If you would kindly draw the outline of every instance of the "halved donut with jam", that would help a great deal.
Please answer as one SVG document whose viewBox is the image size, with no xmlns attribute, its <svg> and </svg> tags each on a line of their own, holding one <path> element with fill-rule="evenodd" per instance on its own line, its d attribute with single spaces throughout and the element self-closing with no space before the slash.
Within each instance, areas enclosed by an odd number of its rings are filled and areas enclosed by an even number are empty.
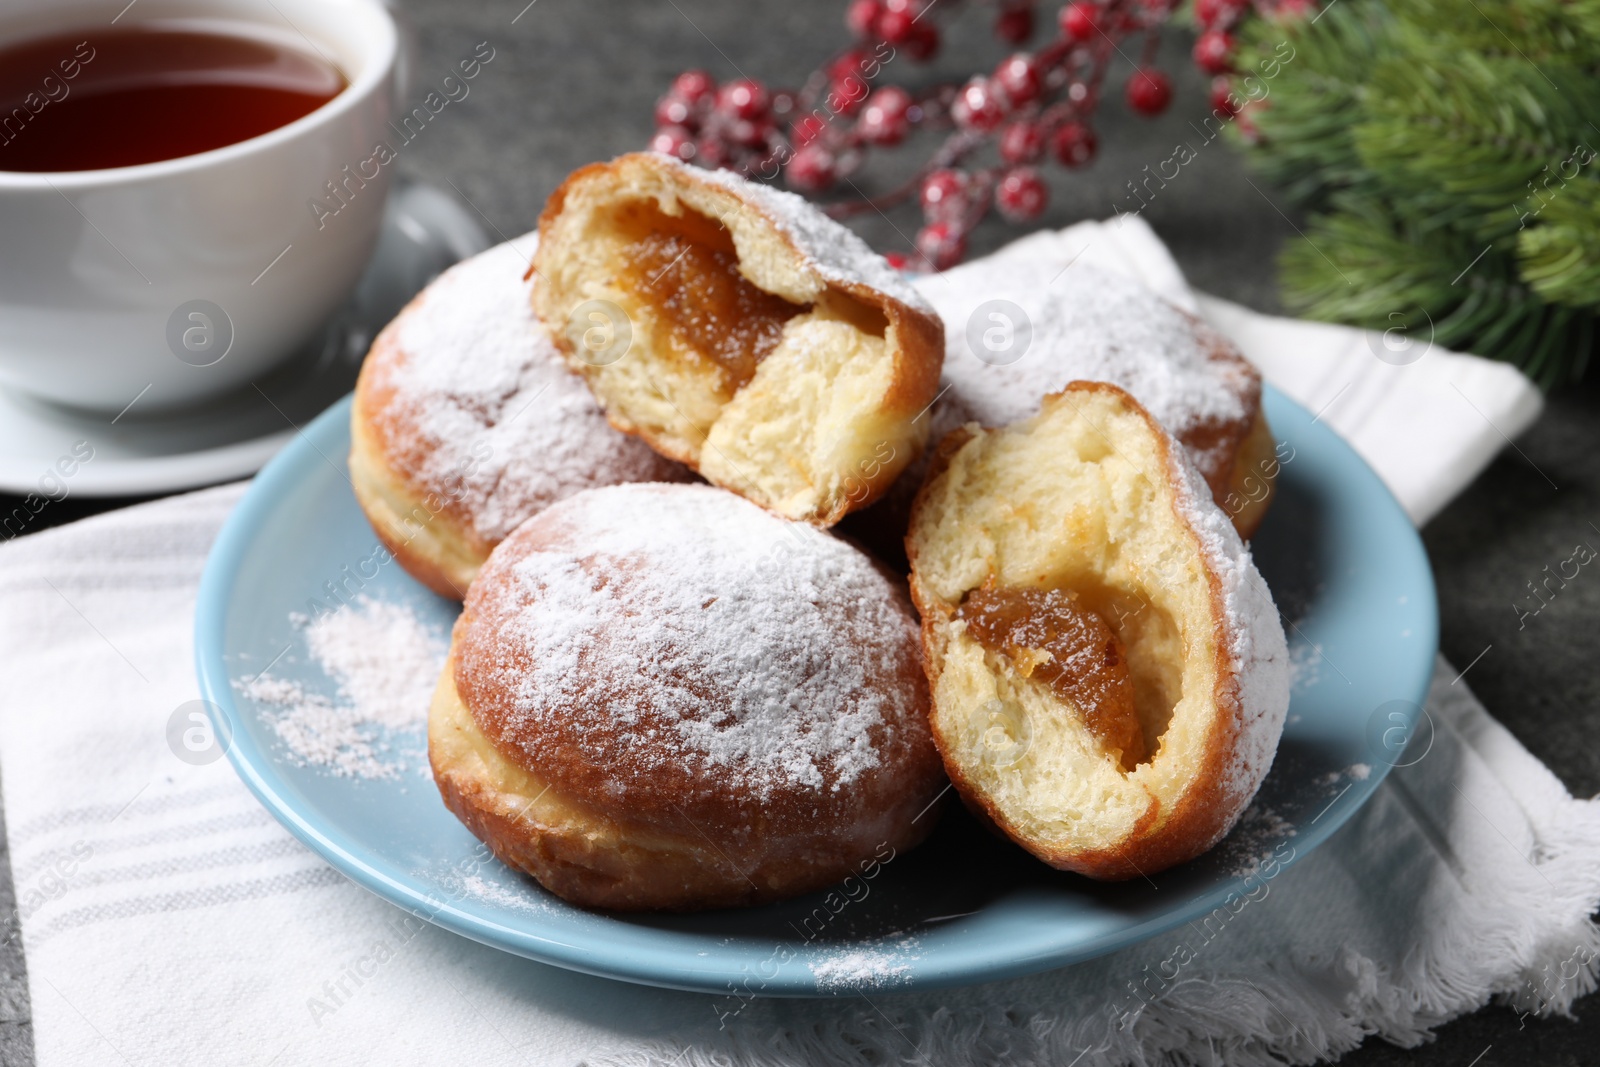
<svg viewBox="0 0 1600 1067">
<path fill-rule="evenodd" d="M 721 172 L 695 170 L 662 155 L 634 154 L 578 170 L 554 193 L 541 218 L 533 301 L 571 367 L 585 378 L 613 424 L 721 485 L 787 517 L 827 525 L 877 499 L 922 449 L 928 419 L 919 418 L 936 395 L 944 345 L 942 323 L 912 288 L 854 235 L 800 198 Z"/>
<path fill-rule="evenodd" d="M 972 423 L 942 441 L 915 505 L 907 545 L 933 703 L 932 731 L 954 785 L 1016 842 L 1052 866 L 1110 880 L 1146 875 L 1192 858 L 1218 842 L 1249 804 L 1272 762 L 1289 702 L 1288 651 L 1276 608 L 1242 541 L 1185 452 L 1124 390 L 1104 383 L 1075 382 L 1045 400 L 1036 416 L 1006 429 L 985 430 Z"/>
</svg>

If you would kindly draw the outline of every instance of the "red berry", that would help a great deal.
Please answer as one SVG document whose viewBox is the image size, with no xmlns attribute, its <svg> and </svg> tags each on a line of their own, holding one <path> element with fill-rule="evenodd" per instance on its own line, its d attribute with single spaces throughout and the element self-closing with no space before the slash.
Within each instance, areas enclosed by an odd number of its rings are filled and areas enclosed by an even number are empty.
<svg viewBox="0 0 1600 1067">
<path fill-rule="evenodd" d="M 918 24 L 913 14 L 903 11 L 887 11 L 879 18 L 877 24 L 877 33 L 886 41 L 896 46 L 905 45 L 916 32 Z"/>
<path fill-rule="evenodd" d="M 1100 12 L 1097 5 L 1085 0 L 1077 0 L 1061 9 L 1058 17 L 1061 31 L 1070 42 L 1083 43 L 1095 37 L 1099 31 Z"/>
<path fill-rule="evenodd" d="M 828 124 L 820 117 L 816 115 L 808 115 L 801 118 L 791 126 L 790 140 L 796 147 L 802 147 L 811 143 L 821 137 L 828 130 Z"/>
<path fill-rule="evenodd" d="M 1306 17 L 1319 9 L 1316 0 L 1278 0 L 1272 13 L 1280 20 L 1296 20 Z"/>
<path fill-rule="evenodd" d="M 1036 171 L 1030 167 L 1018 167 L 1006 173 L 996 189 L 996 202 L 1002 214 L 1011 221 L 1018 222 L 1033 219 L 1042 213 L 1048 201 L 1048 187 Z"/>
<path fill-rule="evenodd" d="M 723 86 L 718 92 L 717 106 L 720 111 L 735 118 L 749 120 L 760 118 L 767 112 L 770 102 L 768 92 L 762 84 L 752 79 L 740 79 Z"/>
<path fill-rule="evenodd" d="M 1224 75 L 1213 78 L 1210 88 L 1210 102 L 1214 113 L 1230 117 L 1239 114 L 1239 100 L 1235 93 L 1230 79 Z"/>
<path fill-rule="evenodd" d="M 1169 104 L 1172 96 L 1172 88 L 1169 78 L 1157 69 L 1145 67 L 1137 70 L 1127 83 L 1126 96 L 1129 105 L 1136 111 L 1147 116 L 1155 116 L 1164 111 Z"/>
<path fill-rule="evenodd" d="M 693 118 L 693 110 L 688 101 L 670 92 L 658 100 L 654 115 L 657 127 L 664 127 L 690 124 Z"/>
<path fill-rule="evenodd" d="M 1235 23 L 1244 11 L 1245 5 L 1238 0 L 1195 0 L 1194 11 L 1196 19 L 1203 28 L 1214 29 L 1227 29 Z"/>
<path fill-rule="evenodd" d="M 950 222 L 933 222 L 919 231 L 915 241 L 918 252 L 936 270 L 943 270 L 955 266 L 965 255 L 965 235 Z"/>
<path fill-rule="evenodd" d="M 911 259 L 906 253 L 897 251 L 892 251 L 885 254 L 884 258 L 890 267 L 896 270 L 904 271 L 909 269 L 911 264 Z"/>
<path fill-rule="evenodd" d="M 913 24 L 911 34 L 899 45 L 914 62 L 923 62 L 932 58 L 938 51 L 941 41 L 938 29 L 930 20 L 925 19 Z"/>
<path fill-rule="evenodd" d="M 769 119 L 762 118 L 757 120 L 738 119 L 726 127 L 727 139 L 738 145 L 754 148 L 766 147 L 772 127 Z"/>
<path fill-rule="evenodd" d="M 1051 138 L 1051 150 L 1056 159 L 1065 166 L 1072 168 L 1084 166 L 1093 159 L 1097 149 L 1097 137 L 1091 128 L 1079 122 L 1069 122 L 1056 129 Z"/>
<path fill-rule="evenodd" d="M 696 155 L 702 164 L 713 169 L 720 168 L 726 165 L 732 154 L 725 141 L 718 137 L 712 136 L 704 136 L 697 142 Z"/>
<path fill-rule="evenodd" d="M 964 172 L 951 169 L 940 169 L 932 172 L 925 178 L 920 191 L 920 200 L 924 216 L 928 220 L 933 221 L 957 218 L 965 213 L 970 179 Z"/>
<path fill-rule="evenodd" d="M 838 81 L 852 76 L 861 77 L 872 61 L 870 54 L 863 49 L 853 48 L 846 51 L 829 63 L 825 69 L 831 80 Z"/>
<path fill-rule="evenodd" d="M 1003 130 L 999 143 L 999 153 L 1004 162 L 1014 165 L 1035 162 L 1043 151 L 1044 141 L 1043 132 L 1037 123 L 1026 121 L 1018 121 L 1010 124 Z"/>
<path fill-rule="evenodd" d="M 1030 2 L 1006 7 L 1001 10 L 996 19 L 994 30 L 996 37 L 1004 43 L 1013 44 L 1022 44 L 1032 37 L 1035 27 L 1035 14 Z"/>
<path fill-rule="evenodd" d="M 869 90 L 865 81 L 858 76 L 853 75 L 833 83 L 826 98 L 827 107 L 850 118 L 859 112 L 867 99 Z"/>
<path fill-rule="evenodd" d="M 1255 145 L 1261 142 L 1261 136 L 1259 128 L 1247 112 L 1242 111 L 1234 120 L 1234 127 L 1247 144 Z"/>
<path fill-rule="evenodd" d="M 798 150 L 790 159 L 785 168 L 785 176 L 790 186 L 802 192 L 820 192 L 831 186 L 837 178 L 837 166 L 833 153 L 821 145 L 814 143 Z"/>
<path fill-rule="evenodd" d="M 914 101 L 909 93 L 897 86 L 886 86 L 875 91 L 868 100 L 858 126 L 862 138 L 869 143 L 888 146 L 898 144 L 909 132 L 908 112 Z"/>
<path fill-rule="evenodd" d="M 690 160 L 697 152 L 691 132 L 683 126 L 665 126 L 656 132 L 650 143 L 650 150 L 673 156 L 682 160 Z"/>
<path fill-rule="evenodd" d="M 1042 89 L 1042 80 L 1033 57 L 1025 53 L 1017 53 L 1002 61 L 996 69 L 993 80 L 998 85 L 1012 105 L 1018 106 L 1031 102 L 1039 96 Z"/>
<path fill-rule="evenodd" d="M 996 129 L 1004 119 L 1007 111 L 1006 102 L 991 81 L 980 76 L 976 76 L 967 82 L 961 89 L 951 107 L 951 118 L 962 128 L 979 132 L 987 132 Z"/>
<path fill-rule="evenodd" d="M 1232 69 L 1232 59 L 1235 43 L 1231 35 L 1221 30 L 1211 29 L 1201 34 L 1197 39 L 1192 52 L 1193 59 L 1197 66 L 1206 73 L 1216 75 L 1223 74 Z"/>
<path fill-rule="evenodd" d="M 883 5 L 877 0 L 853 0 L 846 10 L 846 25 L 857 38 L 871 38 L 877 31 L 877 23 L 883 13 Z"/>
<path fill-rule="evenodd" d="M 692 106 L 704 102 L 709 103 L 716 90 L 716 83 L 705 70 L 691 70 L 680 74 L 673 81 L 670 93 L 684 100 Z"/>
</svg>

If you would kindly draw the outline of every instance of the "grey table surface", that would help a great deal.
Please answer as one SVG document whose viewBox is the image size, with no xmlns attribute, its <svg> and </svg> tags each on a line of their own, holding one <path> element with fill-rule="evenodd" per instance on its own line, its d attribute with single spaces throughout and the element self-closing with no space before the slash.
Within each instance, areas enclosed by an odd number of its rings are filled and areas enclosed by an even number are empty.
<svg viewBox="0 0 1600 1067">
<path fill-rule="evenodd" d="M 414 43 L 412 95 L 418 98 L 483 41 L 495 50 L 467 98 L 451 105 L 400 155 L 400 172 L 454 190 L 481 215 L 490 233 L 512 236 L 532 228 L 547 195 L 577 165 L 643 146 L 652 131 L 652 103 L 677 71 L 699 65 L 723 80 L 742 72 L 776 84 L 794 84 L 843 42 L 842 0 L 806 4 L 764 0 L 653 0 L 603 3 L 568 0 L 396 0 Z M 1458 664 L 1474 663 L 1467 680 L 1492 712 L 1579 797 L 1600 793 L 1600 677 L 1592 629 L 1600 618 L 1600 582 L 1573 582 L 1528 626 L 1520 628 L 1513 604 L 1544 566 L 1569 557 L 1575 544 L 1600 536 L 1600 387 L 1591 380 L 1553 395 L 1544 417 L 1422 532 L 1438 578 L 1444 654 Z M 1220 141 L 1206 145 L 1143 213 L 1200 289 L 1270 312 L 1278 311 L 1273 258 L 1284 241 L 1297 240 L 1297 219 L 1263 182 L 1253 189 L 1240 158 Z M 1131 208 L 1125 184 L 1185 141 L 1199 143 L 1191 125 L 1207 113 L 1203 82 L 1187 60 L 1190 37 L 1174 30 L 1163 46 L 1162 65 L 1176 77 L 1175 105 L 1159 120 L 1134 119 L 1114 100 L 1103 111 L 1100 158 L 1090 170 L 1069 174 L 1051 167 L 1052 203 L 1040 225 L 1058 226 Z M 1516 1063 L 1572 1065 L 1600 1062 L 1600 1003 L 1592 997 L 1578 1004 L 1578 1020 L 1520 1020 L 1509 1010 L 1491 1007 L 1442 1026 L 1434 1042 L 1406 1051 L 1373 1039 L 1341 1061 L 1363 1067 L 1392 1064 L 1476 1067 Z M 12 922 L 0 950 L 0 1065 L 34 1063 L 26 966 Z M 905 79 L 951 76 L 995 62 L 1004 52 L 987 32 L 988 9 L 970 6 L 952 23 L 941 58 Z M 906 248 L 917 221 L 913 213 L 862 219 L 858 228 L 876 248 Z M 48 510 L 39 528 L 133 501 L 68 499 Z M 1018 232 L 991 221 L 974 236 L 975 253 L 995 248 Z M 0 914 L 15 915 L 8 854 L 0 836 Z M 0 511 L 17 502 L 0 495 Z"/>
</svg>

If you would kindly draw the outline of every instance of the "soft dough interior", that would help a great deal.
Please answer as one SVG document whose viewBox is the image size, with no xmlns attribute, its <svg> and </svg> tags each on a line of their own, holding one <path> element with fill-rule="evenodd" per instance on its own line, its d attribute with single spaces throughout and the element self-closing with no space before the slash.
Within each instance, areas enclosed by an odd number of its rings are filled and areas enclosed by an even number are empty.
<svg viewBox="0 0 1600 1067">
<path fill-rule="evenodd" d="M 895 405 L 884 403 L 895 381 L 891 325 L 881 311 L 798 271 L 778 238 L 743 206 L 689 205 L 670 186 L 660 185 L 651 196 L 565 204 L 564 217 L 583 219 L 582 234 L 568 234 L 564 245 L 573 250 L 547 282 L 558 305 L 569 310 L 564 326 L 572 349 L 582 360 L 589 330 L 612 328 L 598 319 L 570 314 L 590 300 L 609 301 L 625 314 L 633 345 L 625 355 L 608 362 L 589 360 L 583 371 L 615 424 L 649 438 L 663 452 L 694 466 L 713 482 L 729 486 L 788 516 L 805 517 L 861 490 L 884 469 L 900 470 L 920 451 L 926 420 L 909 423 Z M 755 362 L 707 350 L 703 326 L 721 334 L 765 317 L 769 326 Z M 733 286 L 751 285 L 749 304 L 716 306 L 730 288 L 728 279 L 704 275 L 720 270 L 738 274 Z M 687 254 L 676 260 L 658 255 L 664 240 Z"/>
<path fill-rule="evenodd" d="M 1114 396 L 1073 390 L 1047 400 L 1038 416 L 1008 430 L 976 436 L 953 456 L 947 470 L 928 487 L 913 532 L 919 583 L 953 612 L 970 592 L 991 579 L 996 586 L 1070 589 L 1114 630 L 1125 645 L 1136 711 L 1149 755 L 1128 769 L 1085 727 L 1081 713 L 1019 670 L 1012 657 L 984 649 L 953 616 L 941 625 L 941 667 L 934 693 L 935 722 L 947 752 L 1022 835 L 1070 850 L 1113 848 L 1137 829 L 1153 831 L 1176 804 L 1215 728 L 1218 649 L 1209 578 L 1195 536 L 1179 518 L 1157 431 Z"/>
</svg>

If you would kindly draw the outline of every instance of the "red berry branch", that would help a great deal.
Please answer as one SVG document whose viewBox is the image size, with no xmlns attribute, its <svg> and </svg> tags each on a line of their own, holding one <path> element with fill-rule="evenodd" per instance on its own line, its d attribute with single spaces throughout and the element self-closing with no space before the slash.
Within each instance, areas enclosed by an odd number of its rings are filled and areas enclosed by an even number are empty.
<svg viewBox="0 0 1600 1067">
<path fill-rule="evenodd" d="M 977 73 L 963 83 L 942 83 L 917 88 L 887 83 L 886 72 L 931 59 L 943 42 L 938 20 L 949 20 L 964 0 L 852 0 L 844 17 L 854 40 L 795 89 L 770 90 L 755 79 L 740 79 L 718 86 L 704 70 L 681 73 L 657 105 L 653 149 L 712 168 L 729 168 L 762 180 L 778 180 L 806 195 L 824 194 L 844 183 L 855 195 L 823 205 L 837 219 L 918 199 L 924 219 L 912 253 L 890 253 L 890 261 L 908 270 L 946 269 L 964 259 L 968 234 L 993 208 L 1013 223 L 1037 218 L 1047 206 L 1049 190 L 1037 167 L 1049 159 L 1071 170 L 1091 163 L 1099 146 L 1094 121 L 1114 56 L 1137 56 L 1135 69 L 1122 88 L 1127 106 L 1142 116 L 1157 116 L 1171 104 L 1172 81 L 1154 65 L 1160 34 L 1180 0 L 1073 0 L 1058 9 L 1054 35 L 1034 50 L 1010 54 L 990 73 Z M 1194 17 L 1201 31 L 1192 50 L 1195 64 L 1211 77 L 1211 106 L 1224 119 L 1239 115 L 1239 99 L 1231 84 L 1235 43 L 1231 31 L 1251 8 L 1252 0 L 1194 0 Z M 920 129 L 944 135 L 912 179 L 874 198 L 861 193 L 850 179 L 873 149 L 892 149 Z M 986 0 L 994 10 L 993 32 L 1004 43 L 1023 46 L 1037 34 L 1037 0 Z M 1299 14 L 1311 8 L 1311 0 L 1253 0 L 1256 9 L 1269 14 Z"/>
</svg>

